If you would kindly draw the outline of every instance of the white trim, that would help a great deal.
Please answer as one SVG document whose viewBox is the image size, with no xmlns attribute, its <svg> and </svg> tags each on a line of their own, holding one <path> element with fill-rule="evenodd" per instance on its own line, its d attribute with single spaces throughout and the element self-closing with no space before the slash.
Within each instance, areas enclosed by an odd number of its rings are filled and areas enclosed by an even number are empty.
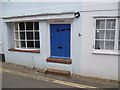
<svg viewBox="0 0 120 90">
<path fill-rule="evenodd" d="M 15 48 L 13 49 L 22 50 L 41 50 L 38 48 L 39 49 L 35 48 L 37 49 L 31 48 L 32 49 L 28 48 Z"/>
<path fill-rule="evenodd" d="M 96 50 L 92 52 L 92 54 L 103 55 L 111 55 L 120 56 L 120 53 L 118 52 L 108 51 L 104 51 Z"/>
<path fill-rule="evenodd" d="M 47 53 L 48 51 L 47 57 L 49 57 L 51 52 L 50 43 L 50 23 L 47 22 L 47 36 L 48 34 L 47 41 L 48 41 L 47 45 L 48 49 L 46 50 L 48 50 Z"/>
<path fill-rule="evenodd" d="M 48 15 L 34 16 L 24 16 L 26 17 L 22 16 L 24 17 L 19 17 L 7 18 L 3 18 L 3 21 L 6 22 L 15 22 L 20 21 L 18 22 L 23 21 L 31 21 L 42 20 L 53 19 L 57 19 L 70 18 L 74 18 L 74 14 L 71 14 L 67 13 L 69 14 L 65 14 L 53 15 Z"/>
</svg>

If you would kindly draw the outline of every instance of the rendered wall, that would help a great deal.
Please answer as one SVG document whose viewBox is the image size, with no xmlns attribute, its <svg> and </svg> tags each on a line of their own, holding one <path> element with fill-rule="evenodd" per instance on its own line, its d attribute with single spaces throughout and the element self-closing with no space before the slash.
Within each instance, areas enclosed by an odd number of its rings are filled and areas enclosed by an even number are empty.
<svg viewBox="0 0 120 90">
<path fill-rule="evenodd" d="M 4 21 L 2 27 L 3 25 L 2 31 L 3 29 L 4 46 L 4 50 L 6 57 L 6 61 L 9 62 L 23 65 L 40 68 L 44 69 L 49 67 L 58 69 L 69 70 L 74 74 L 77 74 L 87 76 L 102 78 L 109 79 L 117 80 L 118 78 L 118 56 L 112 55 L 100 55 L 92 54 L 93 50 L 94 36 L 94 27 L 93 25 L 94 21 L 93 16 L 117 16 L 118 14 L 117 8 L 117 3 L 108 3 L 103 5 L 98 3 L 99 4 L 94 3 L 89 5 L 89 4 L 86 3 L 83 7 L 83 4 L 78 5 L 78 4 L 74 5 L 70 4 L 66 5 L 66 3 L 59 4 L 55 4 L 57 3 L 43 5 L 44 9 L 43 7 L 42 9 L 38 6 L 43 4 L 35 4 L 31 3 L 26 6 L 26 4 L 21 7 L 22 3 L 14 4 L 16 3 L 9 4 L 12 6 L 10 6 L 5 3 L 4 5 L 3 12 L 4 10 L 3 17 L 14 16 L 20 16 L 24 14 L 27 15 L 32 15 L 40 13 L 50 13 L 57 12 L 76 11 L 80 11 L 81 16 L 78 18 L 73 19 L 73 22 L 71 22 L 72 26 L 71 37 L 72 42 L 71 51 L 72 49 L 71 54 L 72 64 L 70 65 L 59 64 L 53 63 L 48 63 L 46 62 L 47 54 L 47 39 L 48 35 L 47 33 L 48 31 L 47 26 L 47 22 L 46 20 L 40 21 L 40 49 L 41 53 L 35 54 L 37 53 L 16 52 L 12 51 L 8 51 L 8 49 L 12 47 L 11 41 L 13 37 L 9 38 L 12 34 L 12 31 L 11 24 L 6 24 Z M 35 6 L 39 9 L 32 10 L 32 6 L 33 7 Z M 79 37 L 78 34 L 80 33 L 83 35 Z M 51 7 L 45 7 L 47 6 L 53 6 Z M 14 10 L 17 8 L 19 10 Z M 30 7 L 30 10 L 28 10 L 27 9 L 29 9 Z M 22 9 L 26 9 L 27 10 L 24 10 Z M 13 11 L 11 10 L 12 8 L 13 10 Z M 8 11 L 10 12 L 6 12 L 7 11 Z"/>
<path fill-rule="evenodd" d="M 94 7 L 90 5 L 88 7 L 84 7 L 82 8 L 86 11 L 81 13 L 82 34 L 81 39 L 82 40 L 81 43 L 81 58 L 80 63 L 81 61 L 80 67 L 81 65 L 80 70 L 80 75 L 82 75 L 94 77 L 98 77 L 102 78 L 118 80 L 118 55 L 111 55 L 107 54 L 109 55 L 102 54 L 104 55 L 98 54 L 93 54 L 94 48 L 93 50 L 94 40 L 94 31 L 95 29 L 94 18 L 92 17 L 97 16 L 118 16 L 118 12 L 117 10 L 118 6 L 117 3 L 112 4 L 112 3 L 110 4 L 105 4 L 99 5 L 99 4 L 94 5 Z M 95 9 L 93 8 L 96 7 Z M 90 12 L 85 12 L 88 11 Z M 100 10 L 102 11 L 99 11 Z"/>
<path fill-rule="evenodd" d="M 0 29 L 0 53 L 2 53 L 2 29 Z M 1 17 L 2 17 L 0 13 L 0 27 L 2 27 Z M 0 12 L 2 12 L 1 8 L 3 7 L 1 7 L 2 3 L 0 1 Z"/>
</svg>

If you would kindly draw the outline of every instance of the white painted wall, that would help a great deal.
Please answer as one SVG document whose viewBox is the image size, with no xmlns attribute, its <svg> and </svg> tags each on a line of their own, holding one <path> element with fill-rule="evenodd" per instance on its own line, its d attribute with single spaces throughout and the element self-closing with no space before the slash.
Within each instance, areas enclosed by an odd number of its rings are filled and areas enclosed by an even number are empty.
<svg viewBox="0 0 120 90">
<path fill-rule="evenodd" d="M 7 62 L 10 62 L 23 65 L 29 66 L 33 66 L 39 68 L 46 69 L 44 68 L 50 67 L 65 70 L 70 70 L 73 74 L 77 74 L 87 76 L 102 78 L 109 79 L 118 80 L 118 56 L 112 55 L 100 55 L 92 54 L 93 50 L 94 38 L 94 27 L 93 25 L 94 21 L 93 16 L 118 16 L 118 4 L 116 3 L 102 3 L 104 4 L 98 3 L 89 3 L 91 4 L 83 3 L 78 5 L 78 4 L 74 5 L 69 3 L 66 6 L 66 3 L 54 3 L 50 4 L 48 3 L 44 5 L 43 3 L 29 3 L 28 5 L 25 3 L 16 3 L 18 4 L 13 3 L 9 4 L 4 3 L 3 8 L 4 14 L 3 12 L 3 17 L 19 16 L 26 15 L 30 15 L 48 13 L 59 12 L 76 11 L 80 11 L 81 16 L 78 18 L 73 19 L 72 24 L 71 38 L 72 42 L 71 51 L 72 49 L 71 56 L 72 60 L 72 64 L 70 65 L 59 64 L 47 63 L 46 60 L 48 52 L 47 41 L 48 36 L 47 21 L 45 20 L 40 20 L 40 48 L 41 54 L 21 52 L 8 51 L 8 49 L 12 47 L 12 46 L 11 42 L 12 38 L 9 38 L 12 31 L 11 25 L 7 24 L 3 21 L 3 26 L 2 31 L 3 29 L 4 46 L 4 50 Z M 80 33 L 83 35 L 80 37 L 78 37 L 78 33 Z M 40 5 L 42 5 L 41 7 L 40 9 Z M 45 7 L 48 6 L 50 7 Z"/>
<path fill-rule="evenodd" d="M 93 49 L 94 41 L 94 32 L 95 28 L 94 21 L 93 17 L 96 16 L 118 16 L 118 12 L 117 10 L 118 6 L 117 3 L 111 3 L 109 4 L 97 4 L 93 6 L 91 5 L 86 5 L 89 7 L 83 6 L 83 9 L 86 11 L 81 13 L 81 25 L 82 23 L 81 27 L 82 25 L 81 31 L 82 29 L 81 44 L 81 57 L 80 64 L 81 62 L 80 67 L 81 65 L 80 70 L 80 75 L 82 75 L 94 77 L 98 77 L 102 78 L 118 80 L 118 56 L 114 55 L 106 55 L 102 54 L 104 55 L 97 54 L 99 55 L 93 54 L 91 53 L 95 50 Z M 106 10 L 104 11 L 102 9 Z M 101 10 L 102 10 L 103 11 L 99 11 Z M 110 11 L 107 11 L 108 10 Z M 86 12 L 87 11 L 89 12 Z"/>
<path fill-rule="evenodd" d="M 0 28 L 0 55 L 2 52 L 2 29 Z M 2 18 L 1 20 L 1 13 L 0 16 L 0 27 L 3 27 L 2 26 L 2 21 L 1 23 Z M 0 12 L 2 12 L 1 10 L 2 6 L 1 8 L 2 3 L 0 1 Z"/>
<path fill-rule="evenodd" d="M 3 4 L 2 2 L 3 9 L 2 7 L 3 14 L 2 12 L 3 17 L 7 17 L 18 16 L 25 16 L 29 15 L 42 14 L 53 13 L 66 12 L 66 11 L 68 12 L 73 11 L 77 11 L 81 9 L 81 3 L 66 3 L 68 2 L 64 3 L 60 2 L 59 3 L 55 3 L 51 2 L 52 3 L 43 2 L 45 3 L 37 2 L 7 2 L 9 3 L 4 2 Z"/>
</svg>

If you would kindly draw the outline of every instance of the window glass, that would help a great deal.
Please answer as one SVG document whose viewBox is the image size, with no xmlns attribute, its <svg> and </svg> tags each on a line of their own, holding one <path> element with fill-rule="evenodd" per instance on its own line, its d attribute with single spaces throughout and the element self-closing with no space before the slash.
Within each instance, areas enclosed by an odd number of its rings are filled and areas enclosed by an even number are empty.
<svg viewBox="0 0 120 90">
<path fill-rule="evenodd" d="M 120 51 L 120 40 L 118 44 L 118 48 Z"/>
<path fill-rule="evenodd" d="M 105 44 L 105 49 L 110 50 L 114 50 L 114 41 L 106 41 Z"/>
<path fill-rule="evenodd" d="M 16 47 L 19 48 L 19 41 L 16 41 Z"/>
<path fill-rule="evenodd" d="M 18 23 L 16 21 L 15 26 L 15 30 L 18 31 Z"/>
<path fill-rule="evenodd" d="M 29 48 L 30 46 L 30 48 L 34 47 L 34 42 L 32 41 L 27 41 L 27 47 Z"/>
<path fill-rule="evenodd" d="M 25 23 L 23 22 L 19 22 L 19 26 L 20 30 L 25 30 Z"/>
<path fill-rule="evenodd" d="M 107 30 L 106 33 L 106 39 L 115 39 L 115 30 Z"/>
<path fill-rule="evenodd" d="M 21 41 L 21 47 L 24 47 L 22 48 L 26 47 L 26 45 L 25 41 Z"/>
<path fill-rule="evenodd" d="M 27 40 L 32 40 L 33 38 L 33 32 L 27 32 Z"/>
<path fill-rule="evenodd" d="M 35 39 L 38 40 L 39 38 L 39 32 L 35 32 Z"/>
<path fill-rule="evenodd" d="M 20 39 L 26 40 L 25 39 L 25 32 L 20 32 Z"/>
<path fill-rule="evenodd" d="M 33 22 L 26 22 L 26 30 L 33 30 Z"/>
<path fill-rule="evenodd" d="M 40 41 L 35 41 L 35 47 L 38 48 L 40 47 L 39 42 Z"/>
<path fill-rule="evenodd" d="M 38 22 L 34 22 L 34 30 L 39 30 L 39 23 Z"/>
<path fill-rule="evenodd" d="M 115 19 L 108 19 L 106 22 L 106 29 L 115 29 Z"/>
<path fill-rule="evenodd" d="M 104 35 L 105 31 L 103 30 L 96 30 L 96 39 L 104 39 Z"/>
<path fill-rule="evenodd" d="M 120 39 L 120 29 L 119 31 L 119 41 Z"/>
<path fill-rule="evenodd" d="M 105 20 L 96 20 L 96 29 L 105 29 Z"/>
<path fill-rule="evenodd" d="M 19 39 L 18 34 L 18 32 L 15 32 L 15 39 Z"/>
<path fill-rule="evenodd" d="M 96 45 L 95 43 L 95 49 L 104 49 L 104 41 L 95 41 Z"/>
</svg>

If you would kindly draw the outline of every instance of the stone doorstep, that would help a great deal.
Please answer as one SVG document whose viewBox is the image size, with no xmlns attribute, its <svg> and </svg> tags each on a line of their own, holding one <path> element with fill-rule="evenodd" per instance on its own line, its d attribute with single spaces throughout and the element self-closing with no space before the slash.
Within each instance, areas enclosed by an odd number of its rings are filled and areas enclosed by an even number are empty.
<svg viewBox="0 0 120 90">
<path fill-rule="evenodd" d="M 43 72 L 48 73 L 52 73 L 65 75 L 70 75 L 70 71 L 61 70 L 53 69 L 45 69 L 45 71 Z"/>
</svg>

